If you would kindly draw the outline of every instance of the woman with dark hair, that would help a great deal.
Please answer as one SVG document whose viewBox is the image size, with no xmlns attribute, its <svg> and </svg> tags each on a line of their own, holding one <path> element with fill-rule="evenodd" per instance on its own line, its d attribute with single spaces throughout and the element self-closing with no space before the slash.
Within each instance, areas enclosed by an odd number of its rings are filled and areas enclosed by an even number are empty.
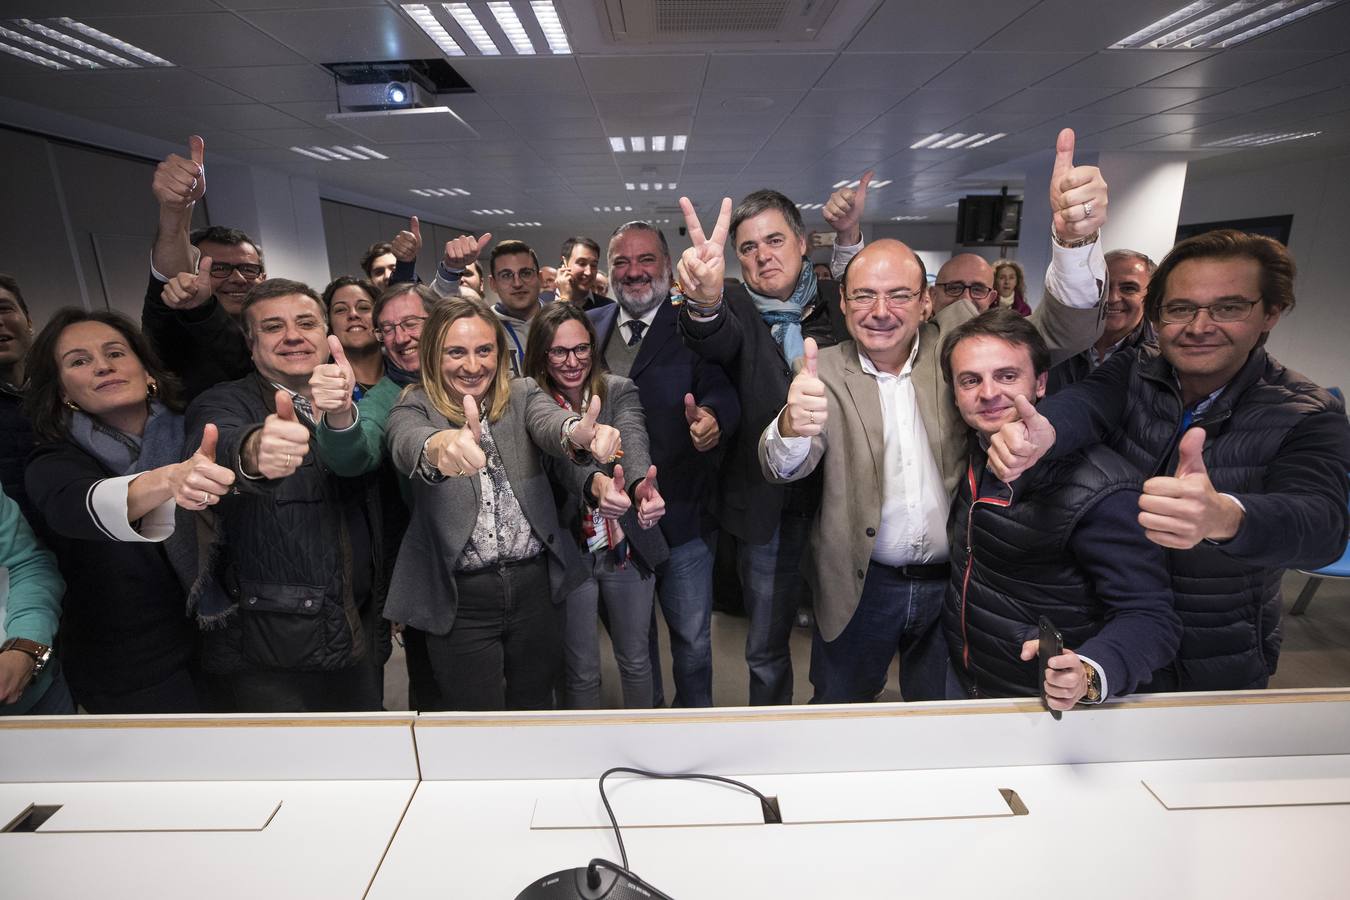
<svg viewBox="0 0 1350 900">
<path fill-rule="evenodd" d="M 636 385 L 630 379 L 604 372 L 592 362 L 599 342 L 591 320 L 579 307 L 564 302 L 547 305 L 534 319 L 525 351 L 524 371 L 566 411 L 584 410 L 594 396 L 603 401 L 601 421 L 620 430 L 628 473 L 639 476 L 631 485 L 632 506 L 620 519 L 607 518 L 573 491 L 561 500 L 560 518 L 581 553 L 584 578 L 567 592 L 564 650 L 567 706 L 576 709 L 598 707 L 600 700 L 600 665 L 597 626 L 598 602 L 604 602 L 626 708 L 650 708 L 653 703 L 653 681 L 649 644 L 654 598 L 654 569 L 668 558 L 669 550 L 659 529 L 651 528 L 664 512 L 664 503 L 656 486 L 656 468 L 651 464 L 644 415 Z M 624 468 L 616 465 L 611 476 L 618 485 L 625 484 Z"/>
<path fill-rule="evenodd" d="M 213 462 L 216 427 L 208 425 L 200 448 L 184 461 L 184 427 L 176 384 L 133 323 L 118 313 L 67 308 L 58 311 L 36 338 L 28 358 L 29 387 L 24 404 L 39 441 L 25 473 L 26 486 L 67 584 L 59 641 L 64 669 L 77 703 L 93 713 L 190 712 L 200 708 L 194 673 L 196 626 L 187 616 L 184 586 L 195 573 L 195 533 L 188 516 L 175 529 L 175 506 L 198 511 L 215 504 L 230 488 L 235 474 Z"/>
<path fill-rule="evenodd" d="M 990 307 L 998 306 L 1010 308 L 1024 317 L 1031 315 L 1031 309 L 1025 300 L 1025 277 L 1022 267 L 1013 260 L 1001 259 L 994 262 L 994 291 L 990 301 Z"/>
<path fill-rule="evenodd" d="M 543 454 L 582 464 L 560 467 L 569 487 L 592 498 L 604 512 L 617 518 L 631 503 L 590 460 L 607 461 L 619 455 L 619 431 L 596 423 L 603 404 L 595 397 L 583 416 L 561 409 L 530 380 L 510 380 L 506 335 L 498 318 L 482 304 L 456 297 L 438 304 L 420 330 L 420 384 L 408 387 L 388 418 L 387 436 L 392 462 L 412 483 L 413 515 L 396 563 L 385 614 L 392 621 L 405 623 L 407 639 L 421 643 L 444 708 L 470 710 L 549 708 L 562 661 L 560 604 L 569 570 L 578 565 L 576 548 L 560 529 L 552 488 L 541 461 Z"/>
<path fill-rule="evenodd" d="M 375 304 L 379 296 L 379 289 L 369 281 L 348 276 L 340 276 L 329 283 L 322 295 L 322 301 L 329 318 L 329 333 L 337 337 L 355 376 L 355 385 L 352 390 L 353 401 L 359 401 L 385 374 L 384 359 L 375 328 L 374 319 Z"/>
</svg>

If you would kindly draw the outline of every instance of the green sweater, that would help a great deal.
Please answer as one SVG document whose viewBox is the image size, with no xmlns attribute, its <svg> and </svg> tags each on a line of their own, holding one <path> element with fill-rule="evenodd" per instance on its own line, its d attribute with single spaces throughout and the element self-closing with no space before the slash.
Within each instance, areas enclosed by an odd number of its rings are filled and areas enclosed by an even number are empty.
<svg viewBox="0 0 1350 900">
<path fill-rule="evenodd" d="M 65 586 L 53 554 L 42 548 L 15 501 L 0 491 L 0 576 L 0 630 L 0 641 L 8 637 L 20 637 L 50 646 L 54 640 L 58 625 Z M 1 714 L 24 714 L 51 686 L 52 671 L 50 666 L 28 686 L 16 704 L 0 707 Z"/>
<path fill-rule="evenodd" d="M 383 377 L 357 403 L 357 422 L 349 429 L 335 430 L 322 423 L 316 428 L 316 441 L 320 455 L 334 473 L 343 477 L 354 477 L 375 471 L 385 459 L 384 435 L 389 414 L 402 392 L 402 388 L 387 377 Z M 405 500 L 411 505 L 410 487 L 405 479 L 400 479 L 400 486 Z"/>
</svg>

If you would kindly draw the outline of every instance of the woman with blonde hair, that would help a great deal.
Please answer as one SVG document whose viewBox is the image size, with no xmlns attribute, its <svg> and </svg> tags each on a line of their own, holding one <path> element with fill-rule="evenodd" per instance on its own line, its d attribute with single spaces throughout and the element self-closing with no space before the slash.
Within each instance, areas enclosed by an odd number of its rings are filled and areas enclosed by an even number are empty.
<svg viewBox="0 0 1350 900">
<path fill-rule="evenodd" d="M 583 415 L 561 408 L 531 380 L 510 378 L 507 338 L 498 318 L 482 304 L 456 297 L 437 305 L 424 325 L 419 344 L 420 382 L 408 387 L 388 418 L 387 438 L 393 464 L 412 483 L 413 517 L 402 543 L 390 588 L 385 617 L 405 624 L 424 648 L 444 708 L 459 710 L 549 709 L 562 662 L 561 603 L 568 572 L 579 564 L 576 546 L 559 524 L 553 490 L 541 460 L 544 454 L 571 461 L 561 468 L 569 489 L 593 498 L 605 514 L 616 517 L 627 511 L 631 502 L 594 463 L 613 460 L 622 452 L 618 430 L 597 423 L 603 402 L 593 397 Z"/>
</svg>

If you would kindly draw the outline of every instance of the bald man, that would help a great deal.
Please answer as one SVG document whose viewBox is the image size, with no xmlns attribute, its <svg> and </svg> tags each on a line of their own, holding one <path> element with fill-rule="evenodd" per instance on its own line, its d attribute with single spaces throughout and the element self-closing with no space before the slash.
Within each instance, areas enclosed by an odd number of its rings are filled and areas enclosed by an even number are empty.
<svg viewBox="0 0 1350 900">
<path fill-rule="evenodd" d="M 952 499 L 968 458 L 970 431 L 958 411 L 940 366 L 940 336 L 979 314 L 976 299 L 988 301 L 993 272 L 985 261 L 966 253 L 943 266 L 952 281 L 966 280 L 954 298 L 933 314 L 923 264 L 909 247 L 896 240 L 879 240 L 850 260 L 840 281 L 840 305 L 850 339 L 822 350 L 809 340 L 803 367 L 791 384 L 785 408 L 761 433 L 758 456 L 766 479 L 779 483 L 799 480 L 823 468 L 823 495 L 801 568 L 814 591 L 815 617 L 810 674 L 816 703 L 866 702 L 882 692 L 890 660 L 900 652 L 900 690 L 906 701 L 944 698 L 948 655 L 938 622 L 950 575 L 946 523 Z M 1070 249 L 1056 244 L 1046 283 L 1047 295 L 1030 319 L 1054 348 L 1051 359 L 1062 359 L 1092 344 L 1099 327 L 1100 288 L 1083 257 L 1102 258 L 1095 244 Z M 972 298 L 971 285 L 985 285 L 982 298 Z"/>
<path fill-rule="evenodd" d="M 993 266 L 982 257 L 973 253 L 962 253 L 952 257 L 939 269 L 933 289 L 933 305 L 935 313 L 967 296 L 980 312 L 990 308 L 995 299 Z"/>
</svg>

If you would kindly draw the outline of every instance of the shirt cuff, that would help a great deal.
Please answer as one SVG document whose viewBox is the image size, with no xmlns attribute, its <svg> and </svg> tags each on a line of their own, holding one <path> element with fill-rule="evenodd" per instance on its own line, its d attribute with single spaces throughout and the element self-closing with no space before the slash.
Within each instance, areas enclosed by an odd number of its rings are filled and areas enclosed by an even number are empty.
<svg viewBox="0 0 1350 900">
<path fill-rule="evenodd" d="M 805 436 L 784 437 L 780 433 L 777 415 L 765 429 L 765 448 L 770 468 L 780 477 L 788 477 L 797 471 L 809 456 L 812 438 Z"/>
<path fill-rule="evenodd" d="M 707 323 L 716 320 L 721 313 L 724 305 L 724 300 L 720 298 L 715 304 L 705 309 L 687 298 L 684 302 L 684 307 L 692 321 Z"/>
<path fill-rule="evenodd" d="M 837 280 L 841 277 L 849 262 L 864 246 L 865 241 L 861 238 L 856 244 L 846 245 L 837 242 L 833 245 L 830 266 L 832 273 Z"/>
<path fill-rule="evenodd" d="M 150 255 L 150 271 L 153 278 L 161 283 L 167 283 L 170 279 L 158 271 L 154 265 L 153 256 L 153 249 Z"/>
<path fill-rule="evenodd" d="M 432 433 L 424 442 L 418 458 L 417 466 L 412 474 L 420 476 L 427 483 L 438 483 L 445 480 L 447 476 L 430 463 L 427 453 L 427 446 L 436 433 Z"/>
<path fill-rule="evenodd" d="M 1096 701 L 1089 701 L 1084 698 L 1078 702 L 1090 705 L 1104 701 L 1109 695 L 1109 691 L 1107 675 L 1105 669 L 1093 660 L 1088 657 L 1078 654 L 1079 659 L 1092 667 L 1097 673 L 1100 685 L 1100 698 Z"/>
<path fill-rule="evenodd" d="M 353 419 L 350 425 L 342 428 L 333 427 L 328 422 L 326 418 L 326 412 L 321 416 L 321 420 L 323 428 L 333 433 L 340 434 L 347 433 L 358 426 L 360 419 L 359 403 L 352 403 L 352 410 Z"/>
<path fill-rule="evenodd" d="M 1099 239 L 1088 246 L 1072 248 L 1065 248 L 1052 241 L 1052 254 L 1045 281 L 1046 292 L 1051 294 L 1067 307 L 1082 309 L 1091 309 L 1101 301 L 1106 283 L 1106 267 L 1102 243 Z"/>
<path fill-rule="evenodd" d="M 130 483 L 144 473 L 136 473 L 131 475 L 113 477 L 99 480 L 91 487 L 87 497 L 87 506 L 95 525 L 111 540 L 126 542 L 162 542 L 174 532 L 174 500 L 170 498 L 144 516 L 135 524 L 128 522 L 128 504 L 127 495 Z"/>
</svg>

